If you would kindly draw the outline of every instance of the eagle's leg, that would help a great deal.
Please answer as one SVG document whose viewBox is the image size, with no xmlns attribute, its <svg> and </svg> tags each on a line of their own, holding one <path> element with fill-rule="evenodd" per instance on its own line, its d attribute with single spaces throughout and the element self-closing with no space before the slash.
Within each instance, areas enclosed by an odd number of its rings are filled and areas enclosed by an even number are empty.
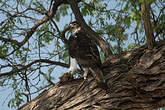
<svg viewBox="0 0 165 110">
<path fill-rule="evenodd" d="M 89 68 L 85 68 L 85 71 L 83 75 L 84 79 L 86 80 L 89 70 Z"/>
<path fill-rule="evenodd" d="M 68 70 L 68 73 L 74 73 L 76 71 L 77 67 L 77 63 L 76 59 L 71 57 L 70 60 L 70 66 Z"/>
</svg>

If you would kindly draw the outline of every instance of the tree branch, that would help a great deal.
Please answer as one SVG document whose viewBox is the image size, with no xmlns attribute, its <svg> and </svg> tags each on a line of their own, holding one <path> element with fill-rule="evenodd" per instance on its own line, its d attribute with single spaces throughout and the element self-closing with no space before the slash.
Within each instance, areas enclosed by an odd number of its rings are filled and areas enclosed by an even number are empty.
<svg viewBox="0 0 165 110">
<path fill-rule="evenodd" d="M 15 44 L 19 46 L 16 50 L 17 50 L 27 42 L 34 33 L 38 27 L 49 20 L 53 18 L 59 6 L 64 3 L 66 4 L 67 3 L 66 0 L 55 0 L 53 6 L 51 10 L 47 15 L 48 16 L 46 16 L 42 19 L 37 22 L 30 30 L 31 31 L 27 32 L 27 34 L 24 39 L 20 42 L 18 42 L 18 41 L 5 38 L 2 38 L 1 36 L 0 40 L 7 42 L 10 42 Z M 16 51 L 14 49 L 10 54 L 12 54 Z M 15 14 L 14 17 L 16 16 Z"/>
<path fill-rule="evenodd" d="M 21 46 L 21 43 L 16 40 L 14 40 L 6 38 L 0 37 L 0 40 L 4 42 L 10 42 L 18 46 Z"/>
<path fill-rule="evenodd" d="M 153 33 L 153 29 L 151 23 L 150 15 L 150 11 L 151 7 L 150 9 L 150 3 L 147 3 L 149 2 L 145 0 L 143 4 L 142 2 L 141 8 L 142 12 L 142 17 L 144 22 L 144 26 L 146 38 L 149 50 L 150 48 L 151 50 L 154 46 L 155 42 L 154 34 Z"/>
<path fill-rule="evenodd" d="M 5 76 L 9 76 L 19 72 L 25 70 L 30 67 L 34 64 L 39 62 L 44 63 L 48 63 L 54 65 L 60 66 L 68 68 L 69 66 L 69 65 L 64 63 L 58 62 L 53 61 L 45 59 L 38 59 L 40 60 L 35 60 L 30 63 L 29 64 L 22 67 L 23 68 L 13 70 L 9 72 L 2 73 L 1 72 L 0 77 Z"/>
<path fill-rule="evenodd" d="M 86 110 L 84 109 L 91 110 L 151 110 L 160 108 L 165 106 L 165 41 L 160 43 L 156 44 L 153 50 L 148 50 L 146 45 L 135 49 L 130 52 L 126 53 L 120 57 L 116 55 L 111 55 L 105 63 L 104 63 L 102 68 L 105 75 L 106 80 L 108 87 L 106 91 L 98 87 L 96 82 L 93 78 L 89 76 L 85 82 L 81 79 L 77 79 L 63 83 L 62 84 L 58 83 L 53 87 L 46 91 L 42 93 L 37 97 L 29 103 L 22 106 L 19 110 L 31 110 L 29 109 L 38 110 L 50 110 L 48 109 L 57 110 Z"/>
<path fill-rule="evenodd" d="M 112 52 L 109 45 L 104 39 L 97 35 L 98 34 L 94 32 L 85 22 L 77 4 L 77 3 L 81 1 L 82 0 L 56 0 L 56 2 L 55 0 L 52 8 L 47 15 L 48 16 L 46 16 L 42 19 L 37 22 L 30 30 L 25 37 L 21 42 L 18 42 L 18 41 L 5 38 L 0 38 L 0 40 L 7 42 L 10 42 L 15 44 L 19 46 L 18 48 L 14 50 L 9 54 L 7 56 L 11 55 L 12 54 L 17 50 L 21 48 L 21 46 L 23 46 L 30 38 L 34 33 L 39 26 L 51 19 L 52 19 L 56 12 L 58 8 L 61 4 L 70 4 L 73 11 L 75 15 L 77 21 L 79 21 L 80 25 L 82 25 L 87 33 L 89 33 L 90 36 L 97 42 L 104 53 L 104 54 L 106 58 L 110 55 L 112 54 Z M 60 37 L 61 37 L 62 40 L 66 43 L 67 43 L 67 41 L 63 33 L 62 33 Z M 64 31 L 65 33 L 67 29 L 65 29 Z"/>
</svg>

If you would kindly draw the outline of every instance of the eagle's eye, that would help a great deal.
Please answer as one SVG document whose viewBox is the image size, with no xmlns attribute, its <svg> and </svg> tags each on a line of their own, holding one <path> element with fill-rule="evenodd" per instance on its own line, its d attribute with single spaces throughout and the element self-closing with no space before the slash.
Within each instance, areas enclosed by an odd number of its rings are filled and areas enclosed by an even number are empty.
<svg viewBox="0 0 165 110">
<path fill-rule="evenodd" d="M 71 29 L 78 28 L 79 25 L 77 23 L 73 22 L 69 24 L 70 28 Z"/>
<path fill-rule="evenodd" d="M 71 28 L 75 27 L 75 24 L 73 23 L 71 24 L 70 25 Z"/>
</svg>

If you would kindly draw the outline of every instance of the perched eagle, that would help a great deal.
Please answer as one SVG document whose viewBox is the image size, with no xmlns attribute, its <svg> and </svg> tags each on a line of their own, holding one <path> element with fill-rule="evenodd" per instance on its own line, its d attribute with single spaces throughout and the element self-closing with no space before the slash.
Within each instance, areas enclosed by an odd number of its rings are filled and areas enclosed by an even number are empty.
<svg viewBox="0 0 165 110">
<path fill-rule="evenodd" d="M 97 81 L 99 83 L 104 83 L 105 81 L 103 77 L 103 74 L 101 70 L 101 62 L 99 52 L 96 43 L 90 38 L 88 36 L 79 24 L 75 21 L 75 22 L 70 23 L 70 29 L 72 33 L 70 37 L 69 36 L 68 46 L 69 54 L 71 58 L 70 62 L 70 67 L 68 71 L 69 72 L 74 72 L 77 68 L 77 62 L 84 70 L 84 78 L 85 80 L 89 71 L 90 70 L 93 76 Z"/>
</svg>

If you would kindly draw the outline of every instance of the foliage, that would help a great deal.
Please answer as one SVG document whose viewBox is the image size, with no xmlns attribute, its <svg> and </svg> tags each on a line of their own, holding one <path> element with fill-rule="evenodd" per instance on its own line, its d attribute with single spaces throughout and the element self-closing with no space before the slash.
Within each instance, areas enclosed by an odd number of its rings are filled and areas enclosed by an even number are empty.
<svg viewBox="0 0 165 110">
<path fill-rule="evenodd" d="M 0 17 L 1 15 L 0 24 L 0 74 L 16 71 L 12 74 L 8 75 L 4 77 L 0 77 L 0 85 L 3 89 L 9 87 L 13 89 L 13 96 L 8 103 L 8 107 L 16 108 L 27 101 L 31 100 L 33 96 L 39 93 L 43 90 L 51 86 L 53 81 L 54 83 L 57 79 L 57 73 L 59 69 L 56 64 L 49 64 L 48 61 L 42 62 L 38 60 L 43 59 L 49 60 L 63 64 L 68 64 L 69 62 L 68 53 L 66 49 L 66 45 L 60 37 L 61 33 L 68 24 L 70 22 L 75 19 L 69 5 L 64 4 L 59 7 L 54 17 L 50 20 L 41 24 L 29 38 L 24 45 L 17 44 L 24 40 L 28 36 L 31 29 L 34 26 L 42 19 L 46 16 L 51 9 L 51 0 L 0 0 Z M 79 4 L 80 10 L 88 25 L 98 33 L 102 37 L 107 41 L 112 48 L 113 53 L 119 53 L 130 50 L 134 48 L 142 45 L 146 42 L 144 34 L 143 22 L 141 18 L 142 14 L 140 7 L 141 4 L 145 2 L 145 0 L 117 0 L 113 1 L 105 0 L 82 0 Z M 160 40 L 165 39 L 165 15 L 164 11 L 165 7 L 165 2 L 162 0 L 150 0 L 151 8 L 150 13 L 152 24 L 153 29 L 156 40 Z M 67 39 L 70 34 L 68 33 L 69 34 L 66 35 Z M 23 69 L 20 72 L 19 69 Z M 29 66 L 32 62 L 33 64 Z"/>
</svg>

